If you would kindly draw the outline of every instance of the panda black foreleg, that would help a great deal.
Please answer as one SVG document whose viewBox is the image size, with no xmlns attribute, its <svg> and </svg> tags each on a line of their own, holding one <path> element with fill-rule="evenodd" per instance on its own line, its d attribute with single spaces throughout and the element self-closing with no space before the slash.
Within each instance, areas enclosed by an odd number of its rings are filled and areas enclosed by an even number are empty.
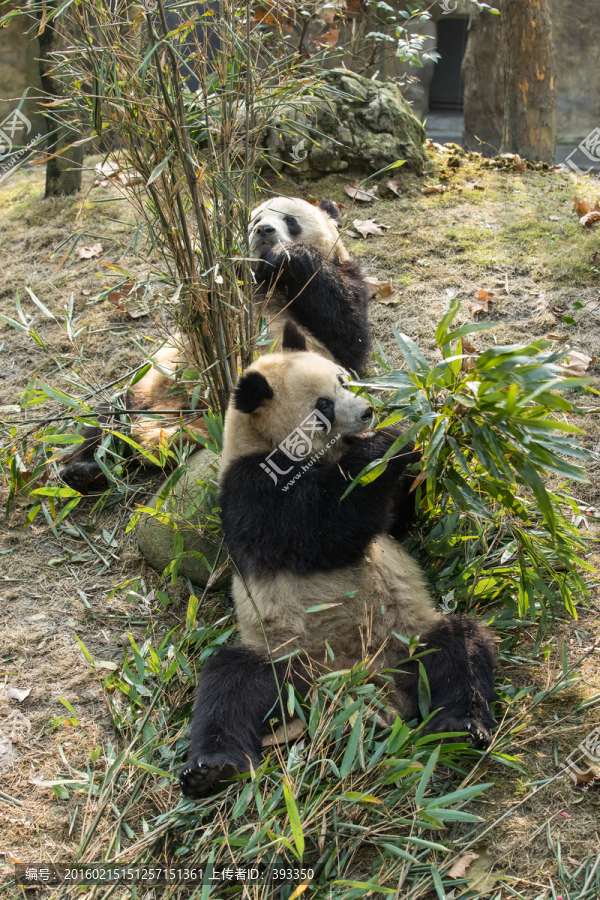
<svg viewBox="0 0 600 900">
<path fill-rule="evenodd" d="M 365 366 L 371 344 L 367 307 L 368 301 L 366 286 L 358 266 L 351 261 L 339 264 L 325 259 L 315 248 L 302 244 L 277 245 L 264 251 L 256 270 L 257 281 L 275 285 L 287 298 L 287 309 L 299 323 L 324 345 L 338 362 L 345 368 L 359 370 Z"/>
<path fill-rule="evenodd" d="M 281 703 L 278 690 L 290 679 L 304 694 L 310 685 L 309 681 L 289 672 L 287 663 L 275 663 L 276 680 L 272 664 L 257 652 L 241 644 L 223 649 L 206 663 L 200 679 L 191 725 L 190 744 L 186 761 L 180 773 L 181 790 L 186 796 L 195 797 L 206 794 L 221 781 L 240 771 L 248 771 L 251 762 L 256 765 L 260 762 L 262 736 L 270 730 L 270 722 L 274 719 L 281 721 Z"/>
<path fill-rule="evenodd" d="M 491 739 L 491 729 L 495 723 L 489 704 L 495 699 L 494 674 L 496 659 L 496 648 L 487 629 L 465 616 L 453 616 L 442 619 L 422 637 L 425 648 L 436 651 L 421 658 L 429 682 L 432 710 L 439 710 L 426 725 L 424 734 L 451 732 L 470 732 L 472 746 L 477 749 L 486 749 Z M 400 668 L 407 674 L 400 674 L 397 679 L 399 688 L 416 700 L 418 688 L 418 669 L 416 663 L 402 662 Z"/>
<path fill-rule="evenodd" d="M 59 476 L 66 485 L 83 493 L 95 488 L 105 488 L 107 483 L 105 475 L 96 460 L 94 454 L 102 439 L 103 431 L 102 426 L 85 425 L 82 432 L 84 440 L 65 460 L 65 464 L 59 471 Z"/>
</svg>

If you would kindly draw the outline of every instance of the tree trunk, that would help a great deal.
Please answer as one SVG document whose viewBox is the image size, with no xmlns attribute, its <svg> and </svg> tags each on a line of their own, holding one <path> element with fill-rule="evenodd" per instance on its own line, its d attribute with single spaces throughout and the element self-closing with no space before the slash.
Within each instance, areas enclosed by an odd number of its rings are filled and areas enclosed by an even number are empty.
<svg viewBox="0 0 600 900">
<path fill-rule="evenodd" d="M 500 16 L 483 11 L 472 13 L 469 19 L 467 44 L 461 70 L 465 86 L 464 95 L 464 118 L 463 147 L 468 150 L 477 150 L 485 156 L 493 156 L 500 152 L 504 128 L 504 66 L 502 24 Z"/>
<path fill-rule="evenodd" d="M 72 142 L 81 136 L 66 126 L 61 128 L 48 139 L 47 150 L 49 154 L 60 154 L 49 159 L 46 166 L 46 179 L 45 198 L 74 194 L 81 190 L 82 176 L 83 146 L 71 147 Z M 64 96 L 64 87 L 62 81 L 51 73 L 56 60 L 52 54 L 59 50 L 66 42 L 60 31 L 56 20 L 51 21 L 38 37 L 40 48 L 40 76 L 43 90 L 48 98 Z M 58 127 L 55 119 L 48 119 L 48 131 L 54 131 Z"/>
<path fill-rule="evenodd" d="M 502 24 L 506 83 L 503 152 L 517 153 L 528 159 L 553 163 L 556 139 L 556 91 L 554 53 L 547 0 L 501 0 Z"/>
</svg>

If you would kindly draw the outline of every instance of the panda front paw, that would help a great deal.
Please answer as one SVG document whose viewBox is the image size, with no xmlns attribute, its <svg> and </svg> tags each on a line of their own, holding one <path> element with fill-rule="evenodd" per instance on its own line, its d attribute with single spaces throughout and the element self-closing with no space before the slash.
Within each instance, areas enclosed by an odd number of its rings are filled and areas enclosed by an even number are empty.
<svg viewBox="0 0 600 900">
<path fill-rule="evenodd" d="M 261 253 L 260 260 L 257 265 L 255 270 L 257 282 L 260 283 L 265 282 L 269 284 L 275 280 L 280 286 L 286 278 L 286 264 L 289 259 L 288 253 L 281 244 L 277 244 L 272 247 L 267 248 Z"/>
<path fill-rule="evenodd" d="M 448 743 L 465 743 L 470 739 L 471 749 L 486 750 L 492 741 L 491 724 L 483 721 L 479 716 L 463 716 L 455 715 L 450 712 L 442 711 L 431 720 L 424 729 L 423 734 L 460 733 L 455 737 L 442 739 Z"/>
<path fill-rule="evenodd" d="M 218 754 L 210 755 L 206 754 L 195 758 L 188 759 L 180 771 L 179 780 L 182 793 L 188 798 L 200 798 L 212 792 L 223 782 L 244 770 L 244 767 L 239 767 L 230 762 L 224 755 Z"/>
</svg>

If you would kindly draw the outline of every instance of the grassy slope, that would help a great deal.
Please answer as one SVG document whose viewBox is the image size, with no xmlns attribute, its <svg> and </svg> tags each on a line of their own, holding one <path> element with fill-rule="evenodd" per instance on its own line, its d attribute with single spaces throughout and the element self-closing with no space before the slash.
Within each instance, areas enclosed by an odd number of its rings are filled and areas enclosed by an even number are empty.
<svg viewBox="0 0 600 900">
<path fill-rule="evenodd" d="M 6 614 L 1 643 L 7 686 L 33 687 L 22 706 L 0 694 L 2 728 L 13 735 L 19 759 L 3 781 L 3 791 L 22 801 L 20 807 L 7 804 L 0 810 L 6 835 L 4 849 L 22 857 L 66 858 L 80 841 L 83 822 L 89 825 L 97 802 L 72 792 L 66 801 L 34 782 L 62 777 L 68 772 L 58 750 L 59 740 L 70 765 L 80 770 L 93 745 L 103 746 L 98 768 L 103 771 L 109 737 L 117 744 L 97 680 L 91 675 L 71 634 L 75 629 L 98 660 L 121 662 L 121 633 L 129 629 L 141 643 L 149 626 L 157 646 L 167 627 L 185 620 L 187 594 L 183 585 L 171 594 L 174 604 L 165 611 L 121 592 L 107 600 L 110 589 L 127 577 L 145 577 L 142 593 L 156 583 L 124 530 L 127 512 L 117 507 L 90 515 L 92 504 L 77 510 L 74 522 L 90 526 L 89 537 L 104 555 L 108 545 L 101 532 L 117 532 L 108 571 L 78 533 L 52 532 L 37 519 L 33 530 L 20 531 L 27 509 L 16 508 L 3 535 L 2 575 Z M 570 209 L 574 192 L 597 198 L 596 183 L 560 173 L 548 175 L 484 171 L 468 161 L 449 180 L 450 190 L 444 195 L 421 196 L 421 181 L 406 176 L 402 198 L 359 207 L 359 218 L 373 217 L 391 227 L 385 237 L 346 242 L 370 275 L 390 281 L 399 293 L 397 305 L 372 304 L 374 333 L 394 363 L 400 362 L 390 330 L 394 323 L 416 340 L 427 356 L 434 357 L 433 328 L 449 304 L 448 289 L 463 300 L 462 321 L 472 318 L 467 306 L 481 288 L 499 292 L 490 317 L 501 323 L 493 333 L 474 338 L 478 349 L 493 340 L 510 343 L 552 335 L 568 336 L 591 356 L 600 355 L 597 317 L 593 312 L 575 326 L 567 326 L 551 310 L 597 297 L 598 274 L 588 259 L 598 245 L 598 232 L 583 231 Z M 85 365 L 100 381 L 107 370 L 115 378 L 137 362 L 136 354 L 124 345 L 125 331 L 154 335 L 152 323 L 126 323 L 111 307 L 90 303 L 97 289 L 98 263 L 70 260 L 56 273 L 57 260 L 45 260 L 46 254 L 76 228 L 98 236 L 106 251 L 109 237 L 117 241 L 105 258 L 116 263 L 129 242 L 130 230 L 106 217 L 130 221 L 126 202 L 86 205 L 77 219 L 82 200 L 42 201 L 42 172 L 21 171 L 0 188 L 0 302 L 3 313 L 14 317 L 14 289 L 28 285 L 54 311 L 74 292 L 79 324 L 111 330 L 90 335 Z M 556 863 L 546 844 L 545 822 L 563 843 L 563 856 L 582 861 L 589 849 L 598 852 L 596 788 L 584 794 L 561 777 L 519 807 L 490 833 L 491 853 L 499 868 L 521 881 L 510 882 L 525 898 L 543 896 L 551 875 L 556 881 Z M 555 776 L 564 757 L 598 722 L 598 711 L 574 713 L 578 702 L 597 693 L 600 677 L 593 653 L 582 668 L 583 682 L 528 714 L 527 699 L 515 705 L 524 712 L 523 729 L 511 738 L 511 752 L 527 767 L 532 781 Z M 52 366 L 20 334 L 2 326 L 0 340 L 6 341 L 0 365 L 4 404 L 13 403 L 35 369 L 53 382 Z M 493 762 L 476 776 L 498 784 L 471 808 L 491 822 L 529 795 L 526 778 Z M 544 664 L 531 665 L 515 660 L 501 668 L 500 684 L 551 686 L 561 668 L 557 649 Z M 174 806 L 178 793 L 156 777 L 126 819 L 139 838 L 141 809 L 148 820 Z M 581 613 L 579 623 L 564 629 L 570 664 L 599 637 L 597 606 Z M 346 204 L 345 214 L 351 213 L 342 178 L 301 186 L 302 195 L 329 196 Z M 114 813 L 105 812 L 87 858 L 98 858 L 114 828 Z M 373 859 L 359 856 L 348 864 L 344 877 L 367 877 Z M 76 709 L 81 726 L 56 725 L 66 712 L 57 697 L 68 699 Z M 135 774 L 133 768 L 110 802 L 121 810 Z M 200 612 L 205 622 L 216 621 L 223 611 L 217 598 Z M 591 503 L 598 502 L 593 466 L 591 484 L 580 489 L 577 495 Z M 171 704 L 184 695 L 186 676 L 164 693 Z M 147 270 L 147 260 L 130 252 L 126 261 L 137 273 Z M 449 842 L 466 830 L 459 824 L 436 836 Z M 586 422 L 587 442 L 597 444 L 595 417 Z M 39 321 L 45 339 L 53 338 L 52 322 Z M 440 157 L 431 157 L 429 180 L 440 170 Z M 297 195 L 299 187 L 286 181 L 279 189 Z M 91 557 L 76 564 L 68 556 L 89 552 Z M 179 739 L 180 728 L 169 731 L 172 750 Z M 533 639 L 524 630 L 522 656 Z M 136 842 L 121 832 L 123 850 Z M 343 813 L 360 823 L 362 811 L 348 812 Z M 177 837 L 166 846 L 169 854 L 182 839 Z M 116 196 L 108 188 L 93 199 Z M 230 807 L 227 798 L 218 804 L 225 814 Z M 466 187 L 476 179 L 484 191 Z M 166 752 L 164 766 L 176 762 Z M 13 714 L 16 708 L 29 725 Z"/>
</svg>

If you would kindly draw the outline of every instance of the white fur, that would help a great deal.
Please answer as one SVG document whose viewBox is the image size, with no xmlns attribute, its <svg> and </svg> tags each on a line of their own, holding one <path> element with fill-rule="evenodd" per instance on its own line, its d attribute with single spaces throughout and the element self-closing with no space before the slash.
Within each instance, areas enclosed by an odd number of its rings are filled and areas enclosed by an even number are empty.
<svg viewBox="0 0 600 900">
<path fill-rule="evenodd" d="M 264 202 L 252 211 L 249 228 L 251 250 L 256 250 L 263 245 L 263 238 L 255 231 L 259 224 L 272 226 L 275 230 L 275 234 L 268 244 L 301 242 L 314 247 L 321 253 L 324 258 L 339 261 L 345 261 L 351 258 L 341 240 L 335 221 L 319 207 L 298 198 L 277 197 Z M 303 231 L 297 237 L 291 236 L 284 219 L 286 215 L 294 216 Z"/>
<path fill-rule="evenodd" d="M 367 658 L 373 670 L 392 667 L 408 654 L 406 645 L 393 636 L 393 632 L 406 637 L 425 632 L 441 618 L 432 602 L 419 566 L 394 539 L 382 534 L 373 540 L 359 564 L 301 577 L 285 569 L 267 577 L 250 576 L 244 580 L 234 574 L 233 594 L 242 642 L 263 653 L 272 653 L 276 660 L 296 650 L 301 650 L 320 668 L 346 669 Z M 338 434 L 356 434 L 366 427 L 362 417 L 367 403 L 337 381 L 344 370 L 330 361 L 306 352 L 289 352 L 259 358 L 248 371 L 259 371 L 267 380 L 275 395 L 251 414 L 240 412 L 231 403 L 226 417 L 222 473 L 240 456 L 271 451 L 307 417 L 319 396 L 335 399 L 335 418 L 331 431 L 314 434 L 314 453 Z M 321 459 L 334 464 L 343 451 L 343 441 L 336 441 Z M 394 703 L 407 714 L 414 712 L 407 699 L 397 694 Z M 332 663 L 326 654 L 325 639 L 333 650 L 335 658 Z M 328 609 L 310 613 L 308 608 L 329 603 Z"/>
</svg>

